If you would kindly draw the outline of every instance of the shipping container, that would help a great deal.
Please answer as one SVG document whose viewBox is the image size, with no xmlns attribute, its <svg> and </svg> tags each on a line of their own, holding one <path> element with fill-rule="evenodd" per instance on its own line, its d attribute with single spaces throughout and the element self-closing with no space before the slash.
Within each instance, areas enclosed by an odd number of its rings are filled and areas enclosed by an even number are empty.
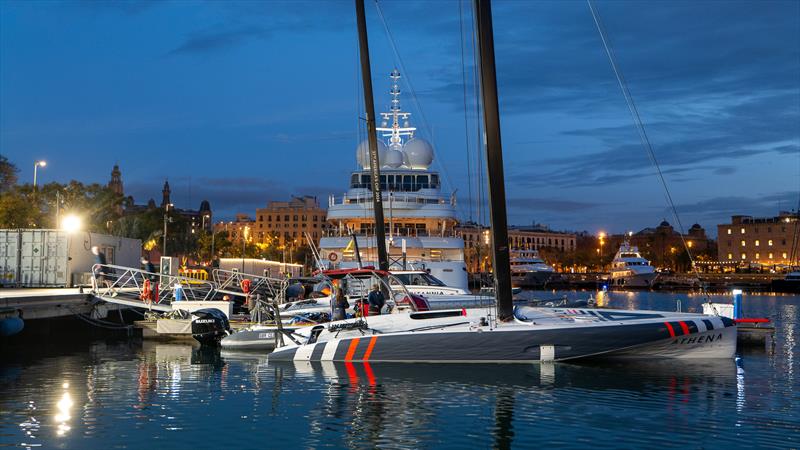
<svg viewBox="0 0 800 450">
<path fill-rule="evenodd" d="M 0 230 L 0 275 L 2 275 L 2 286 L 31 287 L 57 287 L 87 284 L 87 276 L 96 260 L 90 249 L 95 246 L 105 253 L 108 264 L 138 268 L 141 254 L 141 240 L 87 232 L 68 233 L 60 230 L 23 230 Z"/>
<path fill-rule="evenodd" d="M 5 286 L 16 286 L 17 274 L 19 267 L 19 240 L 20 232 L 17 230 L 5 230 L 0 230 L 0 287 Z"/>
</svg>

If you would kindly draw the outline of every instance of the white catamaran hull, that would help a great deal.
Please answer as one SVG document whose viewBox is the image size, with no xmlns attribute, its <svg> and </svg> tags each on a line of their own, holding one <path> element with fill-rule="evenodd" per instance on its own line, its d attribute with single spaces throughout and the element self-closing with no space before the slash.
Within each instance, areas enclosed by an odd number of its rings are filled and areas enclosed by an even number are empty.
<svg viewBox="0 0 800 450">
<path fill-rule="evenodd" d="M 281 347 L 270 355 L 270 360 L 315 361 L 437 362 L 521 363 L 539 361 L 558 361 L 592 357 L 650 358 L 656 356 L 667 358 L 732 358 L 736 348 L 736 327 L 730 319 L 696 314 L 666 313 L 647 311 L 523 308 L 515 321 L 493 325 L 479 317 L 482 311 L 468 310 L 466 315 L 457 316 L 453 311 L 448 317 L 445 312 L 419 313 L 374 318 L 368 327 L 332 330 L 318 328 L 316 336 L 312 330 L 304 344 Z"/>
</svg>

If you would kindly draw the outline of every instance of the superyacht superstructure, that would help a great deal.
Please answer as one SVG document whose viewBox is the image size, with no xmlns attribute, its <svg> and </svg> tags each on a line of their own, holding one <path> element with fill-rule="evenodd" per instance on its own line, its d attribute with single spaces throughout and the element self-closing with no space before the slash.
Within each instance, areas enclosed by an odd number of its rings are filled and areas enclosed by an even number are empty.
<svg viewBox="0 0 800 450">
<path fill-rule="evenodd" d="M 430 143 L 416 136 L 416 128 L 410 125 L 411 114 L 402 110 L 400 104 L 400 73 L 395 69 L 391 74 L 391 104 L 389 112 L 380 113 L 381 122 L 377 128 L 382 198 L 386 220 L 387 247 L 392 270 L 425 270 L 451 287 L 467 289 L 467 273 L 464 258 L 464 242 L 453 231 L 457 223 L 455 195 L 442 192 L 440 174 L 430 169 L 435 151 Z M 329 197 L 327 218 L 332 227 L 328 235 L 321 238 L 320 253 L 324 264 L 331 268 L 358 268 L 358 250 L 363 264 L 377 266 L 377 255 L 371 186 L 370 163 L 368 141 L 364 140 L 356 149 L 357 162 L 361 169 L 351 173 L 349 189 L 342 197 Z M 351 235 L 356 235 L 356 243 Z"/>
</svg>

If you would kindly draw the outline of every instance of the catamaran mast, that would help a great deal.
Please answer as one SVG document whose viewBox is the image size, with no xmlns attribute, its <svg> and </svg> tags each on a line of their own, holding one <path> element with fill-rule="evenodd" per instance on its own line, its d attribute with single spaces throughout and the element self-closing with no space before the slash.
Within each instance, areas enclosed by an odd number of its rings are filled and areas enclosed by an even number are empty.
<svg viewBox="0 0 800 450">
<path fill-rule="evenodd" d="M 370 160 L 370 166 L 377 250 L 378 254 L 378 265 L 380 270 L 387 271 L 389 267 L 388 256 L 386 246 L 384 218 L 380 185 L 380 164 L 377 147 L 377 136 L 372 85 L 366 22 L 364 4 L 364 0 L 355 0 L 356 7 L 362 77 L 365 102 L 365 109 Z"/>
<path fill-rule="evenodd" d="M 502 321 L 513 317 L 513 309 L 508 239 L 503 167 L 494 51 L 491 7 L 490 0 L 475 0 L 477 34 L 479 45 L 479 54 L 480 76 L 485 129 L 486 157 L 487 165 L 493 260 L 498 319 Z"/>
</svg>

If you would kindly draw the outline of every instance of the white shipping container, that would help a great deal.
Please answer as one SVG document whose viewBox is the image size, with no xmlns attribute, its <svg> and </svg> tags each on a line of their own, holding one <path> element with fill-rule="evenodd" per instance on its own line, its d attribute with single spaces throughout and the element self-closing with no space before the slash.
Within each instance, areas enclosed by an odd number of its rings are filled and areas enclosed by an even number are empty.
<svg viewBox="0 0 800 450">
<path fill-rule="evenodd" d="M 17 277 L 17 273 L 19 266 L 19 236 L 20 234 L 18 230 L 0 230 L 0 287 L 5 286 L 12 286 L 16 284 Z"/>
<path fill-rule="evenodd" d="M 141 246 L 140 240 L 87 232 L 68 233 L 60 230 L 31 230 L 0 230 L 0 275 L 5 274 L 2 284 L 25 287 L 52 287 L 71 286 L 74 280 L 79 282 L 85 273 L 90 273 L 96 257 L 91 253 L 92 246 L 97 246 L 105 253 L 108 264 L 137 268 L 140 266 Z"/>
</svg>

